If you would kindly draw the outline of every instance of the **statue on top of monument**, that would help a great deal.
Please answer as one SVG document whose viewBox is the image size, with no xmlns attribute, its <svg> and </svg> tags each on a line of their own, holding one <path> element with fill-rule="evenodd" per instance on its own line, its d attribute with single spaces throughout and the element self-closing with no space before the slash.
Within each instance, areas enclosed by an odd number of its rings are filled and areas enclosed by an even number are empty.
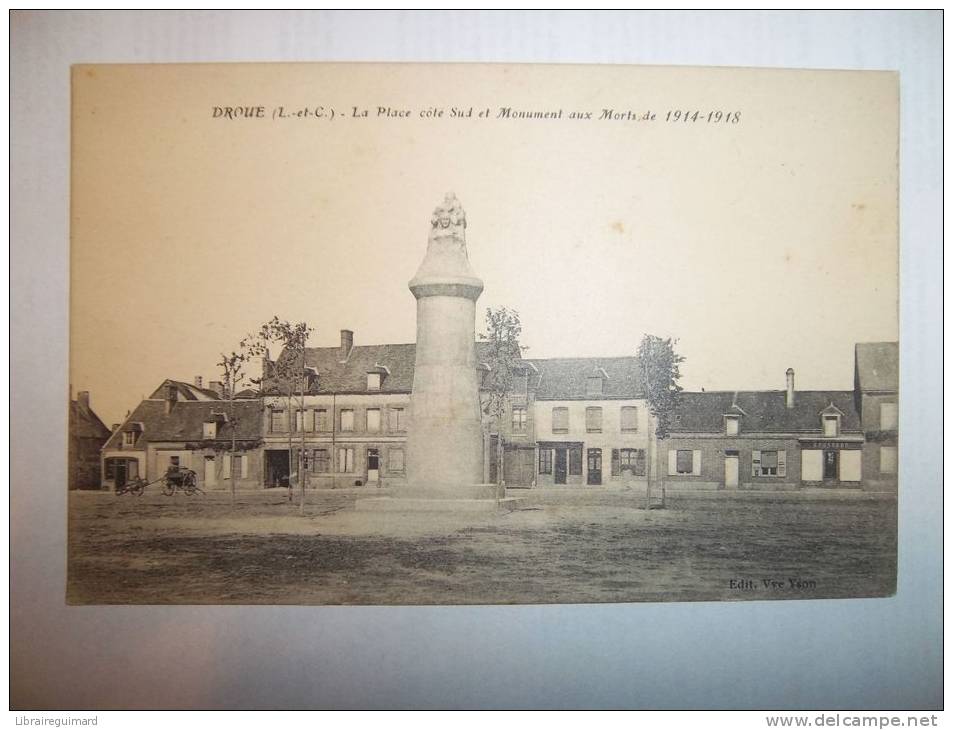
<svg viewBox="0 0 953 730">
<path fill-rule="evenodd" d="M 434 210 L 431 223 L 432 227 L 429 237 L 431 241 L 448 237 L 458 239 L 461 244 L 465 244 L 466 214 L 455 194 L 451 192 L 446 194 L 444 201 Z"/>
</svg>

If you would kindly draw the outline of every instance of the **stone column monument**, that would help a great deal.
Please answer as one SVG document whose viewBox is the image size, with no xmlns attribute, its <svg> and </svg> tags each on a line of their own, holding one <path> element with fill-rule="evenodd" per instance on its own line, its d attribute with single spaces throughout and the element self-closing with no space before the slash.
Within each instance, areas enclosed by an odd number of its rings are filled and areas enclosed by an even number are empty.
<svg viewBox="0 0 953 730">
<path fill-rule="evenodd" d="M 475 345 L 475 304 L 483 289 L 483 283 L 472 271 L 468 258 L 465 235 L 466 214 L 452 192 L 434 211 L 426 255 L 409 287 L 417 301 L 416 363 L 411 401 L 411 419 L 406 448 L 407 486 L 400 490 L 399 496 L 428 499 L 486 499 L 499 497 L 494 486 L 484 484 L 484 448 Z"/>
</svg>

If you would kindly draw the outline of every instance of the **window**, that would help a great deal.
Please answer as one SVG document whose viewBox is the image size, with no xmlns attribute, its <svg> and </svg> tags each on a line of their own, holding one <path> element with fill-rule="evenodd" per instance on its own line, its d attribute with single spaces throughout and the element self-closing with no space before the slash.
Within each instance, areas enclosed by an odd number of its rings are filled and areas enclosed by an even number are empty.
<svg viewBox="0 0 953 730">
<path fill-rule="evenodd" d="M 312 453 L 312 471 L 319 473 L 330 472 L 329 454 L 327 449 L 314 449 Z"/>
<path fill-rule="evenodd" d="M 897 474 L 897 462 L 898 454 L 896 446 L 880 446 L 880 472 L 884 474 Z"/>
<path fill-rule="evenodd" d="M 342 473 L 352 472 L 354 469 L 354 448 L 339 448 L 338 471 Z"/>
<path fill-rule="evenodd" d="M 693 474 L 693 450 L 677 450 L 676 457 L 676 474 Z"/>
<path fill-rule="evenodd" d="M 827 437 L 836 437 L 838 434 L 838 417 L 835 415 L 825 415 L 823 418 L 823 435 Z"/>
<path fill-rule="evenodd" d="M 725 427 L 727 436 L 737 436 L 739 433 L 739 417 L 730 415 L 725 417 Z"/>
<path fill-rule="evenodd" d="M 602 407 L 586 407 L 586 430 L 591 433 L 602 431 Z"/>
<path fill-rule="evenodd" d="M 555 433 L 566 433 L 569 429 L 569 409 L 566 407 L 554 407 L 552 413 L 552 431 Z"/>
<path fill-rule="evenodd" d="M 552 449 L 540 449 L 539 454 L 539 474 L 552 474 L 553 460 L 553 453 Z"/>
<path fill-rule="evenodd" d="M 898 407 L 896 403 L 882 403 L 880 406 L 880 430 L 896 430 L 898 426 Z"/>
<path fill-rule="evenodd" d="M 136 442 L 137 438 L 137 432 L 133 431 L 125 431 L 123 434 L 123 446 L 134 446 Z"/>
<path fill-rule="evenodd" d="M 215 439 L 217 436 L 217 429 L 218 423 L 213 421 L 214 422 L 207 422 L 203 423 L 203 439 Z"/>
<path fill-rule="evenodd" d="M 366 411 L 367 431 L 371 433 L 378 433 L 381 429 L 381 413 L 380 409 L 369 409 Z"/>
<path fill-rule="evenodd" d="M 225 454 L 223 457 L 222 466 L 222 475 L 223 479 L 231 479 L 232 466 L 231 462 L 233 457 L 229 454 Z"/>
<path fill-rule="evenodd" d="M 388 452 L 388 469 L 392 472 L 400 472 L 404 471 L 404 452 L 403 448 L 399 448 L 393 447 Z"/>
<path fill-rule="evenodd" d="M 371 372 L 367 374 L 367 389 L 370 391 L 379 391 L 381 387 L 381 373 Z"/>
<path fill-rule="evenodd" d="M 351 409 L 342 409 L 340 412 L 340 430 L 343 432 L 350 432 L 354 431 L 354 411 Z"/>
<path fill-rule="evenodd" d="M 271 410 L 271 426 L 270 430 L 273 432 L 282 432 L 287 430 L 287 423 L 285 417 L 285 412 L 282 410 Z"/>
<path fill-rule="evenodd" d="M 405 426 L 404 412 L 404 408 L 390 408 L 390 430 L 398 432 L 404 430 Z"/>
<path fill-rule="evenodd" d="M 586 389 L 586 394 L 589 396 L 598 396 L 603 394 L 604 381 L 601 376 L 593 376 L 587 378 Z"/>
<path fill-rule="evenodd" d="M 621 409 L 621 430 L 624 432 L 634 432 L 638 430 L 638 411 L 637 407 L 629 406 L 623 406 Z"/>
<path fill-rule="evenodd" d="M 301 455 L 302 463 L 301 465 L 302 471 L 310 471 L 310 453 L 307 449 L 303 450 Z"/>
<path fill-rule="evenodd" d="M 628 470 L 635 476 L 645 476 L 646 457 L 644 449 L 635 449 L 628 448 L 620 450 L 620 471 Z"/>
<path fill-rule="evenodd" d="M 782 450 L 752 450 L 752 476 L 757 477 L 786 476 L 786 452 Z"/>
<path fill-rule="evenodd" d="M 568 466 L 569 470 L 569 475 L 574 476 L 582 476 L 582 446 L 572 446 L 568 452 L 568 458 L 569 462 Z"/>
<path fill-rule="evenodd" d="M 172 456 L 168 458 L 170 466 L 177 468 L 180 466 L 180 456 Z"/>
<path fill-rule="evenodd" d="M 314 430 L 323 432 L 330 431 L 330 423 L 327 409 L 316 409 L 314 412 Z"/>
<path fill-rule="evenodd" d="M 512 409 L 512 430 L 515 432 L 524 432 L 526 428 L 527 411 L 526 407 L 520 406 L 514 406 Z"/>
<path fill-rule="evenodd" d="M 300 432 L 304 430 L 304 411 L 299 409 L 294 411 L 295 419 L 295 431 Z"/>
</svg>

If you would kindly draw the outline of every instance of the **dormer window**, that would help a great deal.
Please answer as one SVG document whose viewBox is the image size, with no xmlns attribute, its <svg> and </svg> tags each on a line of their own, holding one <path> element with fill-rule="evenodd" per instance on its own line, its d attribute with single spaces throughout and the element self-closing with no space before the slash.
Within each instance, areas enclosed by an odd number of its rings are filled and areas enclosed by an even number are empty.
<svg viewBox="0 0 953 730">
<path fill-rule="evenodd" d="M 366 372 L 367 380 L 366 382 L 368 391 L 380 391 L 384 378 L 390 375 L 390 371 L 387 366 L 376 363 L 373 367 Z"/>
<path fill-rule="evenodd" d="M 600 376 L 591 376 L 587 378 L 586 391 L 586 396 L 599 396 L 603 395 L 604 389 L 604 379 Z"/>
<path fill-rule="evenodd" d="M 823 435 L 826 437 L 837 437 L 839 433 L 839 417 L 836 415 L 825 415 L 823 418 Z"/>
<path fill-rule="evenodd" d="M 143 429 L 141 422 L 133 422 L 128 425 L 128 429 L 123 432 L 123 446 L 132 447 L 136 445 Z"/>
<path fill-rule="evenodd" d="M 727 436 L 736 436 L 739 434 L 740 420 L 739 416 L 733 415 L 727 415 L 725 418 L 725 432 Z"/>
<path fill-rule="evenodd" d="M 214 421 L 203 423 L 203 439 L 214 439 L 217 437 L 217 433 L 218 423 Z"/>
</svg>

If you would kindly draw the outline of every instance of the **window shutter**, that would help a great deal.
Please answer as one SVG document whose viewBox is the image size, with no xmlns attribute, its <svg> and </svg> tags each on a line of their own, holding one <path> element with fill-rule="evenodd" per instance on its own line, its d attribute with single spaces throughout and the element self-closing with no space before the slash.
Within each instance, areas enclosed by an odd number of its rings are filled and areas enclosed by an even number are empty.
<svg viewBox="0 0 953 730">
<path fill-rule="evenodd" d="M 856 449 L 854 450 L 840 450 L 839 454 L 840 468 L 839 480 L 842 482 L 857 482 L 861 481 L 861 450 Z"/>
<path fill-rule="evenodd" d="M 693 463 L 692 474 L 697 476 L 701 474 L 701 450 L 693 450 Z"/>
<path fill-rule="evenodd" d="M 755 477 L 760 476 L 760 466 L 761 454 L 760 450 L 752 450 L 752 476 Z"/>
<path fill-rule="evenodd" d="M 673 476 L 677 474 L 677 451 L 671 448 L 668 453 L 668 475 Z"/>
<path fill-rule="evenodd" d="M 248 457 L 245 455 L 240 456 L 241 472 L 241 478 L 247 478 L 248 474 Z"/>
<path fill-rule="evenodd" d="M 611 464 L 611 476 L 619 476 L 621 472 L 620 457 L 620 453 L 619 449 L 612 449 Z"/>
<path fill-rule="evenodd" d="M 222 464 L 222 475 L 223 479 L 227 479 L 231 478 L 231 463 L 233 458 L 231 454 L 227 454 L 223 457 Z"/>
<path fill-rule="evenodd" d="M 786 451 L 782 450 L 778 450 L 777 455 L 778 462 L 777 467 L 777 472 L 778 476 L 782 477 L 786 477 Z"/>
</svg>

